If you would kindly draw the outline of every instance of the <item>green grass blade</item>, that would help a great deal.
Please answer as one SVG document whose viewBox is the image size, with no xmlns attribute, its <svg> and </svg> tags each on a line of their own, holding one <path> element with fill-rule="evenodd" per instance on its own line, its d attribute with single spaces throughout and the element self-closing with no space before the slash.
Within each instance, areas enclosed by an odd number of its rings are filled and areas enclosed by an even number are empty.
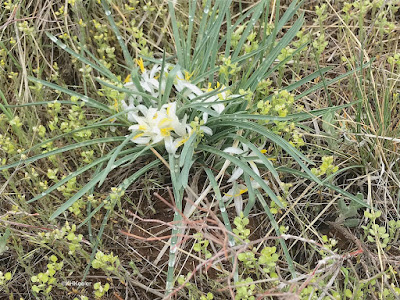
<svg viewBox="0 0 400 300">
<path fill-rule="evenodd" d="M 133 137 L 138 133 L 136 132 L 137 131 L 133 132 L 129 135 L 126 138 L 120 145 L 113 150 L 112 154 L 108 162 L 106 167 L 103 172 L 103 174 L 100 179 L 98 185 L 99 188 L 103 183 L 109 173 L 112 169 L 116 167 L 114 164 L 115 160 L 117 157 L 121 152 L 123 148 L 127 143 L 131 141 Z M 147 150 L 145 149 L 141 150 L 143 151 Z M 139 152 L 139 156 L 140 154 L 142 152 Z"/>
<path fill-rule="evenodd" d="M 6 116 L 9 119 L 7 120 L 11 120 L 13 119 L 13 115 L 11 111 L 7 110 L 9 109 L 7 108 L 12 106 L 9 106 L 6 98 L 4 95 L 4 94 L 0 88 L 0 98 L 3 100 L 4 104 L 4 105 L 0 103 L 0 108 Z"/>
<path fill-rule="evenodd" d="M 255 196 L 255 192 L 251 184 L 251 181 L 249 176 L 247 175 L 249 174 L 244 173 L 245 182 L 248 189 L 248 204 L 246 205 L 244 210 L 243 213 L 246 217 L 249 215 L 251 210 L 254 206 L 256 201 Z"/>
<path fill-rule="evenodd" d="M 43 85 L 67 94 L 78 98 L 82 101 L 87 105 L 105 111 L 109 113 L 113 113 L 113 112 L 108 106 L 101 103 L 89 97 L 62 87 L 44 80 L 39 79 L 28 75 L 28 79 L 32 81 Z"/>
<path fill-rule="evenodd" d="M 264 9 L 265 5 L 267 1 L 265 0 L 264 0 L 260 2 L 252 9 L 251 10 L 252 16 L 250 20 L 246 26 L 245 30 L 244 30 L 233 54 L 232 53 L 232 58 L 236 58 L 239 54 L 242 49 L 243 49 L 243 45 L 247 40 L 247 38 L 254 27 L 256 23 L 259 19 Z"/>
<path fill-rule="evenodd" d="M 193 133 L 189 138 L 184 144 L 183 148 L 180 155 L 179 161 L 179 165 L 181 168 L 184 164 L 187 156 L 189 152 L 193 152 L 193 144 L 195 141 L 197 137 L 196 133 Z"/>
<path fill-rule="evenodd" d="M 183 53 L 181 42 L 183 40 L 179 33 L 179 28 L 177 20 L 176 21 L 175 9 L 173 1 L 170 0 L 168 1 L 169 15 L 171 19 L 171 22 L 173 33 L 178 61 L 178 64 L 186 68 Z"/>
<path fill-rule="evenodd" d="M 371 206 L 350 193 L 328 182 L 329 178 L 326 178 L 326 179 L 322 181 L 322 185 L 329 188 L 342 195 L 354 201 L 363 207 L 365 207 L 371 209 Z M 303 178 L 310 179 L 312 179 L 308 175 L 298 171 L 298 170 L 293 169 L 285 167 L 278 167 L 277 169 L 280 171 L 295 175 Z M 334 175 L 337 173 L 333 174 Z"/>
<path fill-rule="evenodd" d="M 65 44 L 61 42 L 58 38 L 51 34 L 47 32 L 45 32 L 46 34 L 50 39 L 52 41 L 58 46 L 65 51 L 83 63 L 87 64 L 88 65 L 99 72 L 101 74 L 107 77 L 112 80 L 117 81 L 119 81 L 117 77 L 110 71 L 107 69 L 103 67 L 101 67 L 93 63 L 81 55 L 77 53 L 71 49 Z"/>
<path fill-rule="evenodd" d="M 101 0 L 101 3 L 103 7 L 106 16 L 110 24 L 113 31 L 116 36 L 123 53 L 125 60 L 127 63 L 129 68 L 133 70 L 134 66 L 133 60 L 125 44 L 118 28 L 112 16 L 110 7 L 109 6 L 106 0 Z"/>
<path fill-rule="evenodd" d="M 124 137 L 111 137 L 107 138 L 101 138 L 93 140 L 86 141 L 70 145 L 57 149 L 44 153 L 37 155 L 33 157 L 10 164 L 2 166 L 0 166 L 0 171 L 3 170 L 19 166 L 22 164 L 25 164 L 33 162 L 43 158 L 49 157 L 49 156 L 65 152 L 71 150 L 91 145 L 104 143 L 121 141 L 125 139 Z"/>
<path fill-rule="evenodd" d="M 277 57 L 286 46 L 291 42 L 298 32 L 303 24 L 304 19 L 302 15 L 293 25 L 272 50 L 268 55 L 268 57 L 263 61 L 255 72 L 251 76 L 244 86 L 245 91 L 249 88 L 253 91 L 255 90 L 259 81 L 265 78 L 265 75 L 270 67 Z"/>
<path fill-rule="evenodd" d="M 205 167 L 205 171 L 212 187 L 216 198 L 218 202 L 220 210 L 221 215 L 223 220 L 223 223 L 225 227 L 228 232 L 228 240 L 230 248 L 235 246 L 235 241 L 234 237 L 232 233 L 232 229 L 228 214 L 225 205 L 224 201 L 222 199 L 221 193 L 217 182 L 213 174 L 210 169 L 206 168 Z M 234 271 L 234 282 L 237 282 L 239 279 L 238 273 L 238 269 L 237 267 Z M 234 265 L 234 258 L 232 258 L 232 262 Z M 249 176 L 246 173 L 245 176 Z"/>
<path fill-rule="evenodd" d="M 17 108 L 33 106 L 46 105 L 56 102 L 62 104 L 74 105 L 78 104 L 76 102 L 60 100 L 52 100 L 48 101 L 32 102 L 27 103 L 12 105 L 7 105 L 4 107 L 11 108 Z M 0 106 L 1 108 L 1 103 Z"/>
<path fill-rule="evenodd" d="M 329 80 L 330 81 L 321 82 L 309 89 L 301 94 L 296 96 L 295 98 L 296 100 L 308 95 L 309 94 L 324 87 L 324 85 L 328 86 L 337 82 L 345 78 L 350 75 L 355 73 L 361 70 L 361 69 L 362 68 L 360 67 L 353 70 L 349 71 L 344 74 L 338 76 L 333 79 Z M 367 67 L 369 66 L 371 62 L 364 64 L 362 67 Z M 319 76 L 320 74 L 319 73 L 322 71 L 318 71 L 314 73 L 317 73 Z"/>
</svg>

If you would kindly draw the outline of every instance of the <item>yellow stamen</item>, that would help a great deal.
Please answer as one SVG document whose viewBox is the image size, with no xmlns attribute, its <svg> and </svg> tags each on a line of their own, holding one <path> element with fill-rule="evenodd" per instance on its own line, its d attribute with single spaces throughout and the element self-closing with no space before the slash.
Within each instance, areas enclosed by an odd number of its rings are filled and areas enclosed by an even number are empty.
<svg viewBox="0 0 400 300">
<path fill-rule="evenodd" d="M 143 73 L 145 72 L 144 63 L 142 58 L 138 58 L 140 59 L 135 59 L 135 61 L 140 68 L 141 72 Z"/>
<path fill-rule="evenodd" d="M 181 146 L 188 141 L 189 137 L 189 136 L 185 138 L 178 142 L 178 146 L 176 147 L 180 147 Z"/>
<path fill-rule="evenodd" d="M 173 127 L 168 127 L 160 129 L 161 135 L 165 137 L 166 136 L 170 136 L 170 133 L 173 129 Z"/>
<path fill-rule="evenodd" d="M 211 88 L 211 84 L 209 81 L 208 85 L 208 89 L 207 87 L 206 92 L 210 92 L 214 90 Z"/>
<path fill-rule="evenodd" d="M 131 74 L 130 74 L 125 78 L 124 83 L 129 83 L 127 82 L 131 81 Z"/>
<path fill-rule="evenodd" d="M 134 140 L 144 135 L 144 133 L 140 133 L 138 134 L 131 139 Z"/>
<path fill-rule="evenodd" d="M 225 193 L 225 196 L 230 197 L 236 197 L 241 195 L 247 192 L 248 191 L 247 187 L 246 189 L 241 189 L 240 188 L 239 193 L 237 193 L 233 195 L 232 195 Z"/>
<path fill-rule="evenodd" d="M 262 149 L 260 152 L 263 154 L 267 153 L 267 150 L 266 149 Z"/>
<path fill-rule="evenodd" d="M 142 131 L 144 131 L 148 128 L 147 127 L 146 125 L 139 125 L 139 128 L 138 129 Z"/>
<path fill-rule="evenodd" d="M 240 189 L 239 194 L 238 194 L 235 196 L 241 195 L 247 192 L 248 191 L 247 187 L 246 189 Z"/>
<path fill-rule="evenodd" d="M 193 76 L 194 72 L 193 70 L 193 72 L 189 74 L 190 73 L 186 71 L 184 72 L 185 74 L 185 80 L 188 81 L 189 81 L 192 76 Z"/>
<path fill-rule="evenodd" d="M 114 99 L 114 103 L 113 106 L 116 111 L 119 112 L 118 106 L 119 108 L 118 100 L 116 99 Z"/>
<path fill-rule="evenodd" d="M 164 126 L 170 122 L 173 121 L 169 118 L 163 118 L 159 123 L 159 127 L 163 127 Z"/>
</svg>

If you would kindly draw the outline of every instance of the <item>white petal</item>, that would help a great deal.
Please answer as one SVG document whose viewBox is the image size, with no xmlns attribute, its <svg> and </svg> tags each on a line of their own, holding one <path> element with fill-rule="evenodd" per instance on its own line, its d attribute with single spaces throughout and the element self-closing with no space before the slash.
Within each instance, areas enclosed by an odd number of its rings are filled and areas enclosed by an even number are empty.
<svg viewBox="0 0 400 300">
<path fill-rule="evenodd" d="M 233 197 L 235 193 L 233 188 L 231 188 L 222 198 L 223 201 L 225 202 L 231 199 L 233 198 L 231 197 Z"/>
<path fill-rule="evenodd" d="M 241 195 L 239 195 L 234 197 L 234 203 L 236 211 L 238 216 L 240 216 L 240 214 L 243 210 L 243 199 Z"/>
<path fill-rule="evenodd" d="M 259 176 L 260 176 L 260 173 L 256 165 L 253 161 L 249 161 L 249 163 L 254 172 Z"/>
<path fill-rule="evenodd" d="M 243 150 L 236 147 L 229 147 L 223 150 L 223 152 L 226 152 L 232 154 L 242 154 L 244 151 Z"/>
<path fill-rule="evenodd" d="M 200 128 L 204 133 L 208 135 L 212 135 L 213 133 L 211 129 L 209 127 L 205 126 L 200 126 Z"/>
<path fill-rule="evenodd" d="M 150 142 L 151 138 L 149 137 L 139 137 L 133 140 L 133 142 L 137 144 L 148 144 Z"/>
<path fill-rule="evenodd" d="M 173 140 L 172 137 L 169 136 L 164 138 L 165 143 L 165 147 L 168 153 L 170 153 L 174 154 L 176 151 L 177 150 L 176 145 L 175 145 Z"/>
<path fill-rule="evenodd" d="M 128 129 L 132 131 L 136 131 L 139 130 L 139 125 L 137 124 L 130 126 Z"/>
<path fill-rule="evenodd" d="M 210 106 L 219 114 L 220 114 L 224 111 L 225 107 L 224 104 L 220 103 L 222 104 L 217 104 Z"/>
<path fill-rule="evenodd" d="M 204 112 L 203 114 L 203 118 L 204 124 L 207 123 L 208 117 L 208 113 Z"/>
<path fill-rule="evenodd" d="M 231 177 L 228 181 L 228 182 L 232 182 L 237 180 L 243 173 L 243 170 L 241 168 L 237 167 L 233 172 L 232 176 Z"/>
</svg>

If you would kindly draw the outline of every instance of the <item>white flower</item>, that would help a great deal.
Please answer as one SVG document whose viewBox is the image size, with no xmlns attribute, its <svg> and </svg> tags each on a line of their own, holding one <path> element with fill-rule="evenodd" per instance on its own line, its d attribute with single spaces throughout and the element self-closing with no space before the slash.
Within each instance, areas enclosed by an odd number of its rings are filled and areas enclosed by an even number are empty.
<svg viewBox="0 0 400 300">
<path fill-rule="evenodd" d="M 147 108 L 141 104 L 137 107 L 142 116 L 137 113 L 130 114 L 136 124 L 129 127 L 130 131 L 138 131 L 139 133 L 133 137 L 132 141 L 138 144 L 155 144 L 164 141 L 165 148 L 170 153 L 175 153 L 177 149 L 187 141 L 192 133 L 192 128 L 186 122 L 187 116 L 185 115 L 181 122 L 176 114 L 176 101 L 162 106 L 160 110 L 153 108 Z M 211 131 L 207 126 L 208 130 L 204 128 L 205 132 Z"/>
<path fill-rule="evenodd" d="M 232 188 L 223 196 L 222 200 L 226 202 L 227 201 L 232 199 L 233 198 L 236 211 L 239 216 L 242 211 L 243 211 L 243 199 L 242 195 L 248 191 L 248 189 L 246 185 L 242 184 L 237 184 L 235 181 Z"/>
<path fill-rule="evenodd" d="M 233 198 L 236 211 L 239 216 L 242 211 L 243 211 L 243 199 L 242 195 L 248 192 L 248 188 L 247 186 L 243 184 L 239 184 L 235 181 L 234 180 L 232 188 L 221 198 L 225 202 L 230 200 Z M 260 188 L 260 186 L 256 181 L 252 180 L 251 181 L 251 188 L 256 189 Z M 264 180 L 263 180 L 267 185 L 269 181 Z"/>
<path fill-rule="evenodd" d="M 219 93 L 208 98 L 200 102 L 210 103 L 227 100 L 227 95 L 226 91 Z M 222 103 L 217 103 L 209 106 L 210 107 L 215 111 L 216 111 L 218 115 L 222 113 L 226 106 Z M 219 82 L 217 82 L 217 85 L 215 89 L 211 88 L 211 83 L 209 83 L 208 88 L 205 92 L 211 92 L 219 88 L 220 86 Z M 203 119 L 204 123 L 206 123 L 208 119 L 208 113 L 204 112 L 203 115 Z M 223 89 L 224 87 L 225 86 L 220 87 Z"/>
<path fill-rule="evenodd" d="M 154 97 L 158 97 L 159 95 L 160 84 L 158 79 L 155 78 L 158 77 L 159 79 L 161 69 L 161 65 L 154 65 L 152 69 L 149 71 L 145 70 L 142 74 L 141 77 L 140 84 L 144 90 L 148 92 Z M 164 91 L 166 82 L 165 81 L 164 77 L 163 76 L 161 83 L 161 94 Z"/>
<path fill-rule="evenodd" d="M 136 61 L 140 68 L 142 74 L 139 82 L 144 91 L 148 93 L 153 97 L 158 98 L 160 91 L 160 82 L 159 82 L 161 67 L 160 65 L 154 65 L 150 71 L 144 68 L 142 59 L 136 60 Z M 138 93 L 138 89 L 131 79 L 130 74 L 125 80 L 124 87 Z M 136 104 L 142 104 L 143 100 L 142 96 L 138 95 L 132 95 L 128 98 L 129 106 L 134 105 L 136 99 Z M 165 76 L 161 77 L 161 93 L 164 93 L 166 83 Z M 157 103 L 153 100 L 151 100 L 152 105 L 155 105 Z M 163 71 L 167 74 L 165 70 Z"/>
<path fill-rule="evenodd" d="M 176 80 L 174 83 L 174 85 L 176 89 L 179 93 L 183 92 L 183 96 L 188 98 L 192 100 L 194 98 L 203 94 L 203 93 L 200 88 L 193 84 L 189 81 L 192 75 L 185 71 L 185 75 L 183 75 L 181 71 L 178 71 L 176 76 Z"/>
<path fill-rule="evenodd" d="M 253 151 L 249 152 L 249 149 L 247 145 L 243 144 L 242 145 L 242 150 L 238 147 L 229 147 L 223 150 L 225 152 L 230 154 L 234 154 L 241 155 L 241 157 L 257 157 L 256 153 Z M 259 159 L 255 159 L 251 160 L 247 160 L 248 163 L 256 175 L 260 177 L 260 173 L 256 163 L 261 163 L 263 162 Z M 243 173 L 244 172 L 242 168 L 238 167 L 236 167 L 233 172 L 232 175 L 228 181 L 229 182 L 233 182 L 237 180 Z M 261 153 L 265 153 L 267 151 L 262 148 L 264 147 L 261 147 L 257 149 L 259 149 Z"/>
</svg>

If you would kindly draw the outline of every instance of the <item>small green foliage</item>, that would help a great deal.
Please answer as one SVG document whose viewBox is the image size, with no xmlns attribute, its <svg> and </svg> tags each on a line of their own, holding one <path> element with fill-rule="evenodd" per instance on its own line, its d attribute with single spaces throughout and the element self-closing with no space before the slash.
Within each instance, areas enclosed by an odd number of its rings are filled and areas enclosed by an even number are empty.
<svg viewBox="0 0 400 300">
<path fill-rule="evenodd" d="M 363 207 L 358 203 L 353 200 L 350 201 L 349 205 L 346 205 L 344 199 L 342 198 L 338 200 L 339 216 L 336 220 L 337 223 L 343 223 L 344 226 L 351 228 L 351 227 L 355 227 L 359 224 L 360 220 L 359 218 L 355 218 L 359 215 L 358 214 L 357 210 Z M 357 196 L 362 202 L 364 196 L 360 193 L 358 193 Z"/>
<path fill-rule="evenodd" d="M 240 68 L 238 65 L 238 63 L 233 63 L 231 62 L 231 58 L 230 56 L 226 58 L 225 56 L 221 56 L 219 60 L 223 63 L 222 64 L 219 69 L 219 74 L 223 76 L 226 81 L 227 82 L 231 76 L 233 76 L 239 73 L 240 69 Z"/>
<path fill-rule="evenodd" d="M 210 292 L 208 292 L 207 295 L 201 295 L 200 300 L 212 300 L 214 299 L 214 295 Z"/>
<path fill-rule="evenodd" d="M 322 176 L 324 175 L 329 176 L 337 172 L 338 170 L 338 166 L 335 166 L 333 163 L 333 156 L 326 156 L 322 157 L 322 163 L 320 167 L 318 168 L 312 168 L 311 171 L 314 175 L 318 176 Z"/>
<path fill-rule="evenodd" d="M 372 243 L 376 243 L 378 240 L 380 243 L 382 248 L 386 248 L 387 245 L 389 241 L 389 235 L 386 231 L 386 228 L 377 224 L 373 224 L 369 230 L 368 229 L 368 233 L 367 240 Z M 365 227 L 364 225 L 363 228 Z"/>
<path fill-rule="evenodd" d="M 185 282 L 188 278 L 192 276 L 192 273 L 189 272 L 186 276 L 182 275 L 178 276 L 177 281 L 177 282 L 179 285 L 183 285 L 184 283 L 185 287 L 189 288 L 193 286 L 189 281 L 185 283 Z"/>
<path fill-rule="evenodd" d="M 266 101 L 262 100 L 257 103 L 257 114 L 281 117 L 286 117 L 290 114 L 298 112 L 302 109 L 301 106 L 296 106 L 294 103 L 295 100 L 294 95 L 285 90 L 278 91 L 280 92 L 275 91 L 271 99 Z M 264 121 L 262 122 L 276 134 L 283 136 L 292 146 L 296 147 L 300 147 L 305 144 L 301 134 L 293 122 L 285 121 L 273 121 L 273 124 L 269 121 Z M 269 83 L 262 84 L 268 88 Z M 264 89 L 264 87 L 259 89 Z"/>
<path fill-rule="evenodd" d="M 395 53 L 395 54 L 388 57 L 387 59 L 388 63 L 392 66 L 393 70 L 395 66 L 398 69 L 400 69 L 400 53 Z"/>
<path fill-rule="evenodd" d="M 78 189 L 78 185 L 76 181 L 76 177 L 72 177 L 67 183 L 63 185 L 56 189 L 59 191 L 63 194 L 64 197 L 68 198 L 75 194 Z M 67 176 L 63 175 L 62 178 L 63 179 Z"/>
<path fill-rule="evenodd" d="M 263 267 L 263 271 L 268 274 L 270 274 L 271 277 L 276 278 L 277 278 L 277 274 L 275 272 L 276 262 L 278 261 L 279 257 L 279 256 L 276 252 L 276 247 L 264 247 L 262 250 L 258 261 L 259 265 Z"/>
<path fill-rule="evenodd" d="M 69 251 L 69 255 L 74 255 L 75 251 L 81 247 L 80 244 L 83 238 L 83 234 L 76 235 L 76 225 L 73 223 L 71 227 L 67 221 L 60 231 L 58 228 L 53 231 L 44 233 L 45 232 L 41 232 L 37 234 L 41 238 L 41 242 L 47 244 L 52 244 L 58 241 L 68 244 Z"/>
<path fill-rule="evenodd" d="M 32 286 L 32 291 L 36 294 L 42 293 L 45 295 L 49 295 L 54 286 L 58 286 L 57 279 L 53 276 L 55 275 L 57 271 L 61 270 L 63 266 L 63 262 L 61 262 L 57 263 L 58 258 L 54 255 L 53 255 L 49 258 L 50 262 L 47 266 L 47 271 L 43 273 L 40 273 L 36 275 L 31 277 L 31 281 L 35 284 L 33 285 Z"/>
<path fill-rule="evenodd" d="M 82 151 L 81 154 L 82 159 L 83 157 L 83 162 L 88 163 L 86 164 L 90 164 L 93 160 L 94 154 L 94 150 L 88 150 L 86 151 Z"/>
<path fill-rule="evenodd" d="M 106 283 L 104 286 L 100 283 L 102 282 L 96 282 L 93 286 L 94 290 L 95 298 L 98 299 L 104 296 L 108 291 L 110 287 L 109 283 Z"/>
<path fill-rule="evenodd" d="M 8 273 L 2 274 L 4 273 L 0 271 L 0 286 L 2 286 L 6 284 L 6 282 L 11 280 L 12 279 L 12 275 L 11 272 L 6 272 Z"/>
<path fill-rule="evenodd" d="M 244 285 L 242 286 L 237 286 L 236 291 L 235 300 L 255 300 L 255 296 L 254 295 L 256 286 L 253 282 L 253 280 L 251 277 L 247 277 L 245 280 L 236 282 L 236 285 Z"/>
<path fill-rule="evenodd" d="M 125 193 L 123 189 L 119 187 L 112 187 L 111 190 L 110 196 L 104 200 L 105 206 L 104 204 L 104 208 L 108 210 L 113 208 L 115 204 L 118 204 L 119 207 L 121 199 Z"/>
<path fill-rule="evenodd" d="M 196 242 L 193 246 L 193 250 L 200 253 L 204 255 L 206 259 L 208 259 L 212 257 L 211 251 L 210 253 L 207 248 L 209 244 L 209 241 L 205 239 L 203 239 L 203 234 L 199 232 L 194 235 L 194 238 L 196 238 Z"/>
<path fill-rule="evenodd" d="M 328 236 L 323 234 L 322 239 L 325 248 L 332 250 L 337 244 L 339 242 L 333 238 L 328 238 Z M 319 252 L 324 256 L 323 250 Z"/>
<path fill-rule="evenodd" d="M 115 273 L 117 272 L 120 265 L 120 261 L 118 257 L 113 255 L 113 253 L 111 253 L 107 255 L 102 252 L 103 251 L 98 251 L 95 256 L 95 258 L 92 263 L 92 267 L 96 269 L 101 269 L 107 273 L 111 272 Z"/>
<path fill-rule="evenodd" d="M 382 211 L 378 210 L 374 211 L 366 210 L 364 213 L 365 218 L 369 220 L 368 224 L 362 227 L 364 231 L 364 235 L 369 243 L 378 243 L 382 249 L 388 248 L 386 249 L 389 250 L 388 244 L 395 242 L 398 238 L 398 228 L 400 228 L 400 220 L 390 220 L 387 225 L 387 229 L 384 225 L 380 225 L 376 223 L 377 219 L 382 215 Z"/>
<path fill-rule="evenodd" d="M 238 260 L 242 262 L 244 268 L 251 269 L 255 267 L 257 261 L 255 255 L 256 254 L 252 251 L 247 251 L 238 254 Z"/>
<path fill-rule="evenodd" d="M 245 227 L 249 224 L 249 220 L 246 216 L 245 218 L 242 211 L 241 215 L 236 217 L 235 216 L 234 223 L 236 227 L 233 231 L 238 237 L 239 238 L 235 238 L 235 239 L 237 243 L 241 243 L 243 241 L 248 244 L 249 240 L 248 238 L 250 234 L 250 229 L 248 229 Z"/>
<path fill-rule="evenodd" d="M 278 214 L 282 213 L 282 209 L 273 201 L 271 201 L 270 206 L 271 213 L 275 215 Z M 285 209 L 287 206 L 287 202 L 280 196 L 278 196 L 278 198 L 281 202 Z"/>
<path fill-rule="evenodd" d="M 78 200 L 68 208 L 69 211 L 73 213 L 76 217 L 80 217 L 78 216 L 82 215 L 82 209 L 86 207 L 86 203 L 85 202 L 82 198 Z"/>
</svg>

